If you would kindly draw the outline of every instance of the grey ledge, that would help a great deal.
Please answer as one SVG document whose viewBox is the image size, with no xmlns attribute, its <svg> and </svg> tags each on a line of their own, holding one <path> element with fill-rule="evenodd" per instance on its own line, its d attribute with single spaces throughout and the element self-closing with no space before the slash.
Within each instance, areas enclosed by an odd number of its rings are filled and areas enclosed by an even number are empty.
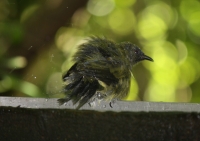
<svg viewBox="0 0 200 141">
<path fill-rule="evenodd" d="M 95 101 L 90 104 L 86 104 L 79 110 L 69 110 L 77 108 L 70 101 L 64 105 L 60 106 L 59 105 L 56 98 L 45 99 L 45 98 L 0 97 L 0 129 L 1 141 L 11 141 L 15 140 L 26 141 L 42 141 L 51 140 L 55 141 L 72 140 L 91 140 L 110 141 L 114 140 L 127 141 L 146 141 L 150 140 L 157 141 L 200 141 L 200 105 L 193 103 L 166 103 L 162 102 L 116 101 L 112 102 L 100 101 L 102 102 Z"/>
<path fill-rule="evenodd" d="M 153 102 L 133 101 L 117 101 L 117 100 L 112 102 L 104 101 L 100 101 L 102 102 L 95 101 L 91 103 L 86 104 L 79 110 L 87 110 L 104 111 L 125 112 L 196 112 L 200 113 L 200 104 L 196 103 L 177 103 L 157 102 Z M 39 109 L 75 109 L 77 105 L 73 105 L 71 101 L 68 102 L 63 105 L 59 106 L 57 102 L 57 98 L 34 98 L 14 97 L 0 97 L 0 106 L 20 107 L 24 108 Z"/>
</svg>

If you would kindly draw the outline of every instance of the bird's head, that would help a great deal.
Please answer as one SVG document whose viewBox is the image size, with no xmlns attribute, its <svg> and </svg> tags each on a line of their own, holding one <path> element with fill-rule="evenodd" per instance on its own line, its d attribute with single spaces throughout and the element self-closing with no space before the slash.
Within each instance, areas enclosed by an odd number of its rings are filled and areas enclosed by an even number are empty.
<svg viewBox="0 0 200 141">
<path fill-rule="evenodd" d="M 150 57 L 146 55 L 141 51 L 139 47 L 136 46 L 136 45 L 129 42 L 123 42 L 121 43 L 120 44 L 120 48 L 122 49 L 128 60 L 131 64 L 132 65 L 134 65 L 139 62 L 143 60 L 153 61 L 154 60 Z"/>
</svg>

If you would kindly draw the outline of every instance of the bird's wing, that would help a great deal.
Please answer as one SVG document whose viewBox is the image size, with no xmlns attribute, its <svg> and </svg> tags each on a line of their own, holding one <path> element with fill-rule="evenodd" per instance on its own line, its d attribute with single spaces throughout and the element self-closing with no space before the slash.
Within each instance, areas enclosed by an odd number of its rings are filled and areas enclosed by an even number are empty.
<svg viewBox="0 0 200 141">
<path fill-rule="evenodd" d="M 77 69 L 79 72 L 80 73 L 84 76 L 89 80 L 96 79 L 101 81 L 107 84 L 108 85 L 114 84 L 118 82 L 118 80 L 110 71 L 108 66 L 106 62 L 102 60 L 97 60 L 99 61 L 88 61 L 84 63 L 81 63 L 77 65 Z"/>
<path fill-rule="evenodd" d="M 86 61 L 77 65 L 77 70 L 85 76 L 86 76 L 89 78 L 95 78 L 99 80 L 100 80 L 108 85 L 113 84 L 114 84 L 118 83 L 119 79 L 124 77 L 131 72 L 126 68 L 126 64 L 125 66 L 122 61 L 115 59 L 110 58 L 112 57 L 106 58 L 101 57 L 103 58 L 94 57 L 97 59 L 89 59 Z"/>
</svg>

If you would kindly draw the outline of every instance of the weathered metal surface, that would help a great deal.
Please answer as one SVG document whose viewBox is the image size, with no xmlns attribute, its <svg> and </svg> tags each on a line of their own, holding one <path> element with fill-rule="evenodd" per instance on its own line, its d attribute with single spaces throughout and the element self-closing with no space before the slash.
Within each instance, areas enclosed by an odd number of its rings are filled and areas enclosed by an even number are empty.
<svg viewBox="0 0 200 141">
<path fill-rule="evenodd" d="M 71 102 L 59 107 L 55 99 L 29 98 L 24 98 L 0 97 L 0 136 L 1 140 L 21 140 L 19 141 L 28 140 L 55 140 L 82 140 L 121 140 L 148 141 L 146 140 L 163 141 L 178 141 L 176 140 L 187 141 L 200 140 L 200 116 L 199 112 L 200 106 L 199 104 L 173 103 L 162 103 L 140 102 L 132 102 L 116 101 L 110 105 L 110 103 L 102 101 L 101 103 L 91 107 L 88 103 L 79 110 L 74 110 L 74 107 Z"/>
</svg>

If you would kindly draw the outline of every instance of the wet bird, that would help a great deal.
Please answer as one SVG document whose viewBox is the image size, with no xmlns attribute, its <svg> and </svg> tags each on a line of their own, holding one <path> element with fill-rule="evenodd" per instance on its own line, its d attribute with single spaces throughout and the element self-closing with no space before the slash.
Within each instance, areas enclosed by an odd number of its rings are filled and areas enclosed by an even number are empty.
<svg viewBox="0 0 200 141">
<path fill-rule="evenodd" d="M 59 104 L 61 105 L 70 100 L 72 100 L 73 104 L 79 103 L 76 109 L 81 108 L 84 104 L 90 102 L 93 97 L 96 97 L 100 99 L 105 99 L 109 100 L 116 99 L 121 99 L 125 97 L 128 93 L 130 88 L 131 76 L 131 72 L 134 65 L 143 60 L 153 61 L 153 59 L 145 54 L 134 44 L 127 42 L 116 43 L 112 41 L 108 40 L 104 38 L 94 37 L 90 37 L 87 42 L 79 46 L 77 51 L 73 57 L 74 65 L 63 75 L 64 87 L 64 92 L 66 96 L 65 98 L 58 99 Z"/>
</svg>

